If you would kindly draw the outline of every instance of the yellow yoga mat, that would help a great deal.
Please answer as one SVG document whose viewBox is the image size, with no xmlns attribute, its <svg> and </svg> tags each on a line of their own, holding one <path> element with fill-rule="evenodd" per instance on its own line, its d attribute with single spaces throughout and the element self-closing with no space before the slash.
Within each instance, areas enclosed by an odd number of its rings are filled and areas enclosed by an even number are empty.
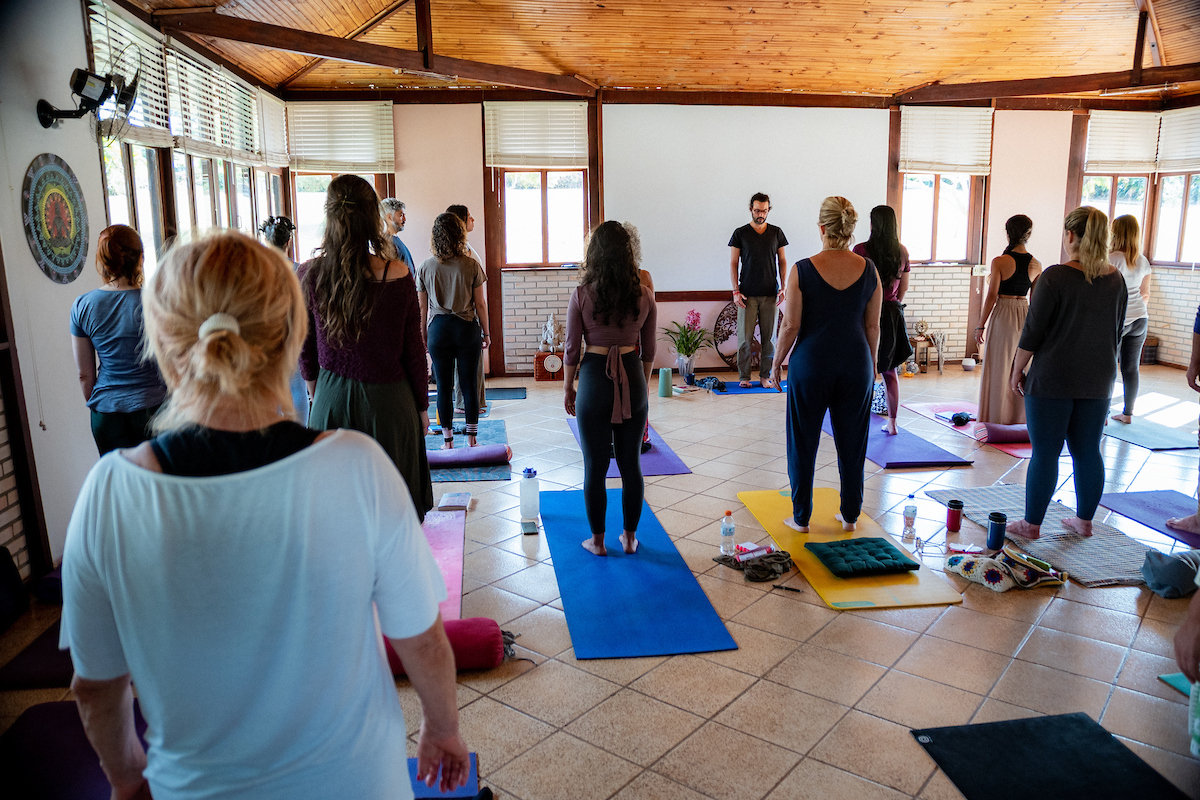
<svg viewBox="0 0 1200 800">
<path fill-rule="evenodd" d="M 737 496 L 755 516 L 779 546 L 790 553 L 795 563 L 810 585 L 831 608 L 838 609 L 902 607 L 962 603 L 962 597 L 950 584 L 923 564 L 919 570 L 898 574 L 852 578 L 836 578 L 804 545 L 808 542 L 827 542 L 850 538 L 873 537 L 883 538 L 903 552 L 919 561 L 866 514 L 859 517 L 856 532 L 844 532 L 835 517 L 839 510 L 840 496 L 835 489 L 819 488 L 814 491 L 814 504 L 809 533 L 800 533 L 785 525 L 784 520 L 793 516 L 790 491 L 742 491 Z"/>
</svg>

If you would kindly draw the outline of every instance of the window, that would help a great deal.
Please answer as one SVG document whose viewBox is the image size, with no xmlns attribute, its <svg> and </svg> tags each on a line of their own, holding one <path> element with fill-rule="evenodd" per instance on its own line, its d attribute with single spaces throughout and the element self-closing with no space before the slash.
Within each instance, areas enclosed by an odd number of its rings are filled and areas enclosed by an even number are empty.
<svg viewBox="0 0 1200 800">
<path fill-rule="evenodd" d="M 1159 194 L 1152 255 L 1156 262 L 1192 263 L 1200 262 L 1200 172 L 1160 176 L 1158 184 Z"/>
<path fill-rule="evenodd" d="M 303 261 L 311 257 L 311 252 L 321 244 L 324 228 L 324 203 L 327 189 L 333 178 L 333 174 L 302 174 L 295 177 L 295 223 L 297 227 L 295 238 L 296 247 L 295 258 L 299 261 Z"/>
<path fill-rule="evenodd" d="M 202 232 L 213 227 L 216 213 L 215 206 L 213 163 L 211 159 L 191 156 L 194 193 L 195 200 L 194 205 L 197 229 Z"/>
<path fill-rule="evenodd" d="M 230 198 L 228 173 L 226 162 L 221 159 L 213 159 L 213 168 L 216 178 L 216 183 L 217 215 L 215 221 L 216 227 L 223 228 L 232 227 L 232 219 L 230 213 Z"/>
<path fill-rule="evenodd" d="M 270 196 L 270 209 L 272 215 L 279 215 L 283 213 L 283 199 L 282 176 L 277 174 L 272 174 L 270 178 L 270 185 L 271 189 Z"/>
<path fill-rule="evenodd" d="M 105 177 L 108 220 L 110 225 L 120 224 L 129 225 L 131 217 L 130 209 L 131 205 L 128 179 L 123 152 L 125 148 L 121 142 L 113 140 L 105 144 L 102 153 Z"/>
<path fill-rule="evenodd" d="M 1146 200 L 1148 193 L 1149 177 L 1145 175 L 1089 175 L 1084 176 L 1080 205 L 1095 207 L 1104 212 L 1110 220 L 1122 215 L 1132 215 L 1137 219 L 1141 228 L 1145 227 Z"/>
<path fill-rule="evenodd" d="M 586 170 L 505 170 L 501 172 L 503 179 L 503 192 L 500 199 L 505 231 L 505 264 L 544 265 L 577 262 L 583 258 L 583 242 L 587 219 L 586 184 Z"/>
<path fill-rule="evenodd" d="M 900 237 L 913 262 L 973 263 L 978 257 L 978 244 L 982 231 L 982 214 L 976 199 L 981 196 L 983 179 L 979 176 L 957 173 L 904 173 L 903 178 L 900 217 L 901 226 Z"/>
<path fill-rule="evenodd" d="M 235 196 L 235 206 L 236 212 L 235 227 L 243 232 L 253 236 L 255 229 L 251 181 L 251 170 L 248 166 L 234 165 L 233 169 Z"/>
<path fill-rule="evenodd" d="M 178 152 L 173 152 L 172 157 L 175 193 L 177 235 L 182 236 L 191 231 L 194 226 L 193 213 L 192 209 L 194 205 L 191 191 L 192 183 L 189 173 L 188 155 Z"/>
<path fill-rule="evenodd" d="M 254 201 L 256 217 L 259 226 L 269 217 L 274 215 L 270 207 L 269 189 L 268 191 L 269 173 L 258 168 L 254 173 L 255 178 L 254 193 Z"/>
<path fill-rule="evenodd" d="M 128 144 L 132 166 L 136 227 L 141 237 L 145 256 L 145 269 L 148 275 L 157 263 L 157 256 L 163 245 L 163 229 L 161 209 L 162 194 L 159 185 L 157 153 L 154 149 Z"/>
</svg>

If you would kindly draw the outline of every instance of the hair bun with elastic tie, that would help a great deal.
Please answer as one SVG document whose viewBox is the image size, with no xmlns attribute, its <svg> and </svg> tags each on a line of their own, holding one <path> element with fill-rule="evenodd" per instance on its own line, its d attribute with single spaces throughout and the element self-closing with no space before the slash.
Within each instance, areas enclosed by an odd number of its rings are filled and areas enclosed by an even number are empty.
<svg viewBox="0 0 1200 800">
<path fill-rule="evenodd" d="M 203 339 L 208 335 L 216 331 L 229 331 L 236 335 L 240 335 L 240 325 L 237 319 L 231 315 L 223 312 L 219 312 L 211 315 L 200 325 L 198 333 L 198 338 Z"/>
</svg>

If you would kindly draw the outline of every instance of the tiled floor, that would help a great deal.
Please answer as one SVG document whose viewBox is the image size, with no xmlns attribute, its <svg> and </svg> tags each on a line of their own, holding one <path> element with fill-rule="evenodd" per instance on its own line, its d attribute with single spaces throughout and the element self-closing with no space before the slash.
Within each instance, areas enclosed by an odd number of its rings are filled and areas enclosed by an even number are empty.
<svg viewBox="0 0 1200 800">
<path fill-rule="evenodd" d="M 1163 601 L 1143 587 L 1039 589 L 998 594 L 947 575 L 964 596 L 962 606 L 843 612 L 828 610 L 813 593 L 775 593 L 716 563 L 719 515 L 733 508 L 740 541 L 768 537 L 735 496 L 744 489 L 786 488 L 782 395 L 713 396 L 651 397 L 651 422 L 693 471 L 691 475 L 647 478 L 647 499 L 741 647 L 738 651 L 662 658 L 578 662 L 574 657 L 548 550 L 542 537 L 524 537 L 519 532 L 518 483 L 435 484 L 435 493 L 468 489 L 476 498 L 468 516 L 463 616 L 490 616 L 517 634 L 521 660 L 459 678 L 462 732 L 478 757 L 484 782 L 505 798 L 560 800 L 567 798 L 772 798 L 961 798 L 909 734 L 909 729 L 1084 710 L 1192 797 L 1200 797 L 1200 763 L 1188 757 L 1186 699 L 1157 680 L 1157 674 L 1175 671 L 1171 641 L 1188 601 Z M 930 567 L 942 567 L 944 507 L 920 495 L 925 490 L 1024 481 L 1025 463 L 901 409 L 901 425 L 975 462 L 970 469 L 881 472 L 868 462 L 866 512 L 897 536 L 903 527 L 899 509 L 913 493 L 920 511 L 918 529 Z M 580 487 L 582 461 L 562 408 L 561 385 L 510 380 L 496 383 L 530 386 L 528 400 L 494 402 L 492 418 L 506 420 L 516 469 L 537 467 L 544 492 Z M 1158 454 L 1106 439 L 1109 490 L 1175 489 L 1196 495 L 1197 452 Z M 1197 407 L 1179 370 L 1153 366 L 1143 370 L 1142 397 L 1165 418 L 1195 419 Z M 948 368 L 900 382 L 904 400 L 975 399 L 979 374 Z M 1 663 L 54 619 L 44 609 L 0 638 Z M 65 694 L 56 691 L 0 693 L 0 730 L 24 707 Z M 1116 527 L 1165 551 L 1177 544 L 1132 522 L 1113 517 Z M 828 438 L 819 455 L 818 486 L 837 487 L 837 469 Z M 397 685 L 411 734 L 419 722 L 419 701 L 406 681 Z M 1058 499 L 1072 503 L 1069 461 L 1064 462 Z M 982 529 L 966 521 L 958 540 L 983 544 Z"/>
</svg>

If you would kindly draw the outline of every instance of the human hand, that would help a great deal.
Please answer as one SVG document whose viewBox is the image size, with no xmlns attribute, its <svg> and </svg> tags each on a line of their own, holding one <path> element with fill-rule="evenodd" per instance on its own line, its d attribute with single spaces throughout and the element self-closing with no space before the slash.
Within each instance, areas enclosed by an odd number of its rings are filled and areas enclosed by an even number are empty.
<svg viewBox="0 0 1200 800">
<path fill-rule="evenodd" d="M 786 290 L 782 288 L 778 291 L 777 298 L 777 305 L 782 305 L 785 300 Z"/>
<path fill-rule="evenodd" d="M 984 329 L 977 329 L 974 336 L 975 340 L 978 345 L 982 345 L 984 341 Z"/>
<path fill-rule="evenodd" d="M 439 738 L 428 731 L 423 722 L 417 748 L 417 757 L 418 761 L 417 780 L 422 782 L 428 787 L 435 786 L 440 768 L 441 778 L 438 789 L 444 793 L 460 788 L 466 784 L 470 769 L 469 751 L 464 741 L 458 733 Z"/>
<path fill-rule="evenodd" d="M 744 295 L 738 291 L 733 291 L 733 301 L 735 305 L 739 308 L 744 308 L 746 307 Z"/>
<path fill-rule="evenodd" d="M 1013 393 L 1024 396 L 1025 373 L 1021 370 L 1013 369 L 1010 378 L 1010 388 Z"/>
<path fill-rule="evenodd" d="M 770 381 L 777 392 L 782 392 L 782 388 L 781 383 L 782 379 L 781 370 L 782 370 L 781 365 L 773 363 L 770 372 Z"/>
<path fill-rule="evenodd" d="M 490 334 L 484 334 L 482 341 L 482 348 L 486 349 L 490 347 L 491 341 Z"/>
<path fill-rule="evenodd" d="M 564 406 L 567 413 L 571 416 L 576 416 L 576 388 L 572 385 L 565 386 Z"/>
<path fill-rule="evenodd" d="M 110 795 L 111 800 L 152 800 L 152 796 L 149 788 L 148 783 L 144 777 L 140 777 L 137 782 L 119 787 L 112 787 Z"/>
<path fill-rule="evenodd" d="M 1200 392 L 1200 382 L 1198 382 L 1198 378 L 1200 378 L 1200 367 L 1190 366 L 1189 367 L 1186 373 L 1186 378 L 1188 386 L 1194 391 Z"/>
</svg>

